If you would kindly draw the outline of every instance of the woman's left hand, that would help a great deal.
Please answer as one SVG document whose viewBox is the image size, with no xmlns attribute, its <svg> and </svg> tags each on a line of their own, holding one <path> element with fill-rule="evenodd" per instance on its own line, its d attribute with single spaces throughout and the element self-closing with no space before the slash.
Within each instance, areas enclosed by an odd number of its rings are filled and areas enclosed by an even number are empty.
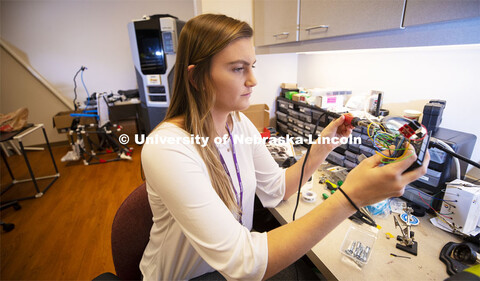
<svg viewBox="0 0 480 281">
<path fill-rule="evenodd" d="M 345 124 L 345 115 L 341 115 L 340 117 L 334 120 L 325 128 L 323 130 L 318 140 L 319 143 L 330 151 L 341 145 L 340 138 L 350 136 L 354 127 L 350 125 Z"/>
</svg>

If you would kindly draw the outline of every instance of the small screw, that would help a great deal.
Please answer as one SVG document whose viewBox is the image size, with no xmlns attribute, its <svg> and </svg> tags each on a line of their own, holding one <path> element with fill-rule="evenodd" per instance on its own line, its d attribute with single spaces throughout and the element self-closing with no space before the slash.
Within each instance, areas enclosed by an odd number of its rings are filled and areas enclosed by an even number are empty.
<svg viewBox="0 0 480 281">
<path fill-rule="evenodd" d="M 371 248 L 367 246 L 366 247 L 364 253 L 363 251 L 362 261 L 365 262 L 367 261 Z"/>
<path fill-rule="evenodd" d="M 352 242 L 349 248 L 346 250 L 345 251 L 348 255 L 352 255 L 353 253 L 353 251 L 356 245 L 356 241 L 352 241 Z"/>
<path fill-rule="evenodd" d="M 364 250 L 364 248 L 361 242 L 358 242 L 357 245 L 357 249 L 356 247 L 354 256 L 358 259 L 360 259 L 360 257 L 361 257 Z"/>
</svg>

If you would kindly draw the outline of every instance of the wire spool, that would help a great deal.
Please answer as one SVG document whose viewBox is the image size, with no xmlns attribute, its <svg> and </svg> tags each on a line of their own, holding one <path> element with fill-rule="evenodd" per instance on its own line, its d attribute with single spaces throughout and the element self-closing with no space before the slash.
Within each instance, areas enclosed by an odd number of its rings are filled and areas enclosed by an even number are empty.
<svg viewBox="0 0 480 281">
<path fill-rule="evenodd" d="M 317 195 L 316 193 L 310 190 L 309 190 L 305 192 L 302 192 L 302 198 L 305 202 L 310 203 L 312 203 L 316 201 Z"/>
<path fill-rule="evenodd" d="M 403 118 L 404 117 L 408 119 L 418 121 L 422 113 L 420 111 L 414 110 L 404 110 Z"/>
<path fill-rule="evenodd" d="M 379 114 L 379 116 L 385 117 L 389 115 L 389 110 L 387 109 L 380 109 Z"/>
</svg>

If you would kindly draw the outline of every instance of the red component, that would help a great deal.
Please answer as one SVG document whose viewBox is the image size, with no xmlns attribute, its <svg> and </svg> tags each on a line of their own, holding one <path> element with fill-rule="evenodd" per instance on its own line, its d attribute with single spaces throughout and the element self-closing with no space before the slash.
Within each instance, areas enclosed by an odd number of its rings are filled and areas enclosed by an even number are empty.
<svg viewBox="0 0 480 281">
<path fill-rule="evenodd" d="M 109 149 L 106 149 L 106 153 L 112 153 L 113 151 Z"/>
<path fill-rule="evenodd" d="M 270 138 L 271 136 L 271 135 L 270 131 L 266 128 L 265 127 L 262 133 L 261 132 L 261 137 L 264 138 Z"/>
<path fill-rule="evenodd" d="M 126 154 L 127 156 L 131 156 L 131 153 L 127 152 Z"/>
<path fill-rule="evenodd" d="M 344 124 L 348 125 L 352 125 L 352 121 L 354 118 L 355 117 L 351 114 L 349 113 L 344 115 L 345 117 Z"/>
<path fill-rule="evenodd" d="M 103 159 L 99 159 L 99 162 L 102 163 L 106 163 L 107 161 Z"/>
<path fill-rule="evenodd" d="M 413 135 L 415 134 L 415 130 L 413 130 L 408 124 L 404 124 L 399 130 L 400 133 L 408 139 Z"/>
<path fill-rule="evenodd" d="M 356 117 L 355 117 L 350 113 L 344 114 L 345 117 L 344 122 L 345 125 L 353 126 L 354 127 L 359 126 L 360 118 Z"/>
</svg>

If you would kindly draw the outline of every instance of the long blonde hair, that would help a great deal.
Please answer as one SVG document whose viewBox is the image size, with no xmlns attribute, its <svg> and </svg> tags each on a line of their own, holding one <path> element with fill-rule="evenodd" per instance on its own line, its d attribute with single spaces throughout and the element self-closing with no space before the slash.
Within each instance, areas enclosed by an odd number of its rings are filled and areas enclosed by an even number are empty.
<svg viewBox="0 0 480 281">
<path fill-rule="evenodd" d="M 215 92 L 210 72 L 212 57 L 238 38 L 250 38 L 254 35 L 252 29 L 247 23 L 223 15 L 203 14 L 189 20 L 182 29 L 179 40 L 177 54 L 172 99 L 166 115 L 165 121 L 183 115 L 183 129 L 189 133 L 203 137 L 209 137 L 209 141 L 206 147 L 202 148 L 196 145 L 198 151 L 207 167 L 214 190 L 229 209 L 234 213 L 242 215 L 233 193 L 230 181 L 219 159 L 218 151 L 213 141 L 216 136 L 213 120 L 210 112 L 215 103 Z M 188 65 L 194 65 L 193 71 L 189 78 Z"/>
</svg>

